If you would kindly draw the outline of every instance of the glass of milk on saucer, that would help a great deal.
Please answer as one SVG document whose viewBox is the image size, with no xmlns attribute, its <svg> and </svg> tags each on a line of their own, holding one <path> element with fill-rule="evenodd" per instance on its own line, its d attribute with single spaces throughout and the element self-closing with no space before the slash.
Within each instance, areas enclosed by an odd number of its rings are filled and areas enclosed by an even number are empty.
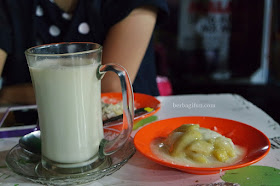
<svg viewBox="0 0 280 186">
<path fill-rule="evenodd" d="M 25 53 L 29 68 L 35 93 L 41 133 L 41 140 L 42 156 L 41 165 L 44 169 L 57 173 L 80 173 L 111 165 L 108 156 L 119 150 L 129 137 L 132 130 L 134 114 L 133 93 L 129 77 L 125 69 L 119 65 L 115 64 L 101 65 L 102 46 L 96 43 L 84 42 L 73 42 L 69 43 L 60 43 L 37 46 L 27 49 Z M 119 76 L 121 83 L 123 102 L 123 129 L 115 139 L 109 140 L 104 139 L 101 103 L 101 79 L 107 71 L 113 71 Z"/>
</svg>

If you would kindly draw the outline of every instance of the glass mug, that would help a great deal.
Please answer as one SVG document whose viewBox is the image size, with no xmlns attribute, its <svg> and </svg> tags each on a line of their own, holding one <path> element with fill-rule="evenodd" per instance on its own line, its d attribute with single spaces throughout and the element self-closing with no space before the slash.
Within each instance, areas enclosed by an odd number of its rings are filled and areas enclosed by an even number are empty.
<svg viewBox="0 0 280 186">
<path fill-rule="evenodd" d="M 132 131 L 134 114 L 133 92 L 129 77 L 125 69 L 119 65 L 115 64 L 101 65 L 102 50 L 102 46 L 98 44 L 87 42 L 72 42 L 70 43 L 61 43 L 36 46 L 26 50 L 25 53 L 35 93 L 41 133 L 41 138 L 42 158 L 41 163 L 44 168 L 50 171 L 61 173 L 79 173 L 109 165 L 110 162 L 108 156 L 120 149 L 129 137 Z M 104 139 L 101 103 L 101 79 L 107 71 L 113 71 L 119 76 L 122 90 L 123 106 L 123 127 L 120 133 L 115 139 L 109 140 Z"/>
</svg>

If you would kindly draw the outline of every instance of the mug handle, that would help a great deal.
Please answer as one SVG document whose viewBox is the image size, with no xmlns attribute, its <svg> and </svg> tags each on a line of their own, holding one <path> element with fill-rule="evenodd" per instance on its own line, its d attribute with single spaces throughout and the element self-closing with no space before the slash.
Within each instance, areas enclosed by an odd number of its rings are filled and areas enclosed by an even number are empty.
<svg viewBox="0 0 280 186">
<path fill-rule="evenodd" d="M 122 129 L 120 133 L 115 139 L 111 140 L 102 139 L 100 143 L 99 150 L 99 158 L 103 159 L 104 157 L 112 154 L 121 148 L 130 136 L 130 135 L 132 131 L 134 118 L 134 97 L 132 87 L 129 76 L 127 72 L 121 65 L 115 64 L 108 64 L 104 65 L 100 65 L 97 72 L 97 77 L 98 79 L 102 79 L 106 72 L 111 71 L 115 73 L 119 76 L 120 81 L 122 90 L 123 108 L 123 124 Z"/>
</svg>

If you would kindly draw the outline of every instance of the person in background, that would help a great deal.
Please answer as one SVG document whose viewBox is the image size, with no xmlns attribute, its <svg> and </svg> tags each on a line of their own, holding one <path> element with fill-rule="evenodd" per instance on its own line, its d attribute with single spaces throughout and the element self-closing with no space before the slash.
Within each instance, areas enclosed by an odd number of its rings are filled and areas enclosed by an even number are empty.
<svg viewBox="0 0 280 186">
<path fill-rule="evenodd" d="M 165 0 L 61 0 L 0 0 L 0 72 L 2 84 L 2 88 L 0 92 L 0 104 L 35 104 L 35 99 L 30 76 L 26 60 L 24 55 L 24 51 L 29 48 L 37 45 L 61 42 L 94 42 L 103 45 L 103 49 L 102 64 L 117 63 L 123 66 L 128 72 L 133 83 L 134 92 L 139 92 L 155 96 L 159 94 L 156 82 L 156 67 L 154 61 L 154 55 L 152 37 L 154 28 L 156 24 L 166 20 L 168 13 L 168 7 Z M 108 73 L 102 80 L 102 92 L 120 92 L 119 80 L 112 74 Z"/>
</svg>

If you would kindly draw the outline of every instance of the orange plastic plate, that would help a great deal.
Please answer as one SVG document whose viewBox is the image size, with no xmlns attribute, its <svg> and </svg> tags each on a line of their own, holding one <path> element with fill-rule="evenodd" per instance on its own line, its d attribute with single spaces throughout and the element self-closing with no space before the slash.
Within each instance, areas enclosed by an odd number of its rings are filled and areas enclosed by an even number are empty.
<svg viewBox="0 0 280 186">
<path fill-rule="evenodd" d="M 157 112 L 158 112 L 161 106 L 160 105 L 160 101 L 158 100 L 154 97 L 149 95 L 138 93 L 134 93 L 134 104 L 136 109 L 141 108 L 149 107 L 154 109 L 155 110 L 151 112 L 142 116 L 141 116 L 134 120 L 134 122 L 136 122 L 140 120 L 148 117 L 153 115 Z M 103 93 L 101 94 L 102 100 L 106 103 L 115 104 L 121 101 L 122 101 L 122 94 L 120 93 Z"/>
<path fill-rule="evenodd" d="M 206 117 L 197 116 L 193 117 L 180 117 L 157 121 L 146 126 L 139 130 L 135 136 L 134 141 L 135 146 L 138 151 L 148 158 L 162 165 L 173 168 L 178 169 L 185 172 L 195 174 L 213 174 L 218 173 L 221 171 L 239 168 L 247 166 L 255 163 L 259 161 L 267 155 L 270 149 L 270 142 L 266 135 L 257 129 L 249 125 L 240 122 L 227 119 L 211 117 Z M 242 147 L 246 149 L 246 154 L 243 159 L 239 162 L 230 166 L 210 168 L 202 167 L 192 167 L 173 164 L 167 161 L 162 160 L 154 154 L 151 149 L 151 144 L 154 139 L 161 137 L 166 137 L 172 131 L 183 124 L 198 124 L 202 127 L 210 129 L 215 131 L 227 137 L 232 139 L 233 143 Z"/>
</svg>

